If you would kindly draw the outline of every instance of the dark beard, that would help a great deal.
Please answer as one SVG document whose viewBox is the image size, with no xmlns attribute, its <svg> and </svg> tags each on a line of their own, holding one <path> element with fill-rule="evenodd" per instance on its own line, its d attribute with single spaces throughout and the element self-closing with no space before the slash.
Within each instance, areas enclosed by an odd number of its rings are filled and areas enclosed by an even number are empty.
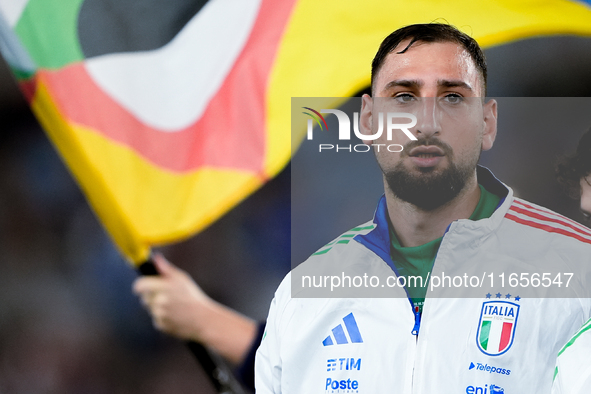
<svg viewBox="0 0 591 394">
<path fill-rule="evenodd" d="M 398 163 L 393 170 L 384 174 L 387 185 L 398 199 L 412 204 L 424 211 L 432 211 L 446 204 L 455 198 L 464 188 L 474 171 L 474 167 L 470 165 L 459 167 L 453 162 L 453 151 L 448 145 L 437 140 L 433 141 L 420 140 L 411 142 L 404 149 L 402 156 L 407 156 L 406 152 L 418 145 L 437 145 L 446 152 L 450 165 L 441 172 L 437 172 L 431 168 L 419 168 L 421 174 L 416 176 L 411 174 L 404 166 L 402 162 Z"/>
<path fill-rule="evenodd" d="M 389 188 L 395 195 L 399 199 L 412 204 L 425 211 L 432 211 L 444 205 L 454 199 L 465 186 L 471 172 L 470 170 L 460 169 L 454 164 L 452 164 L 440 174 L 429 174 L 425 170 L 421 176 L 412 176 L 400 162 L 394 170 L 384 175 Z"/>
</svg>

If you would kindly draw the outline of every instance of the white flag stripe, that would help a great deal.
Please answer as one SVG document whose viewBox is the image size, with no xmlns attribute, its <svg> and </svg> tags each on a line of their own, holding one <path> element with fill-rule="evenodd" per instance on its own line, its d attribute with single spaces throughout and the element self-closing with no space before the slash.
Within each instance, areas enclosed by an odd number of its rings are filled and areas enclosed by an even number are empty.
<svg viewBox="0 0 591 394">
<path fill-rule="evenodd" d="M 0 0 L 0 9 L 6 20 L 11 28 L 15 27 L 29 1 L 30 0 Z"/>
<path fill-rule="evenodd" d="M 219 90 L 246 43 L 257 17 L 261 0 L 210 0 L 187 24 L 170 43 L 156 50 L 140 52 L 111 54 L 88 59 L 85 63 L 85 67 L 95 82 L 117 102 L 145 123 L 162 131 L 172 132 L 181 130 L 191 125 L 201 117 L 211 99 Z"/>
<path fill-rule="evenodd" d="M 503 320 L 492 320 L 489 334 L 489 338 L 487 348 L 487 353 L 496 353 L 499 351 L 499 347 L 503 325 Z"/>
</svg>

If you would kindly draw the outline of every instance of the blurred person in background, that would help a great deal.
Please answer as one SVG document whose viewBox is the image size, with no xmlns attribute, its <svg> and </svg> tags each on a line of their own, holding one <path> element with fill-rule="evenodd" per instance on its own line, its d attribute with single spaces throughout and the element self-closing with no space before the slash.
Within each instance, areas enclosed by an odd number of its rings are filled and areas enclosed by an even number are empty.
<svg viewBox="0 0 591 394">
<path fill-rule="evenodd" d="M 563 184 L 570 196 L 577 199 L 580 198 L 580 210 L 588 222 L 591 218 L 591 128 L 580 138 L 575 154 L 563 160 L 557 167 L 557 174 L 559 182 Z"/>
<path fill-rule="evenodd" d="M 558 356 L 555 371 L 552 394 L 582 394 L 591 393 L 591 362 L 588 361 L 591 350 L 591 320 L 589 320 L 581 328 L 561 350 Z M 570 195 L 575 198 L 580 198 L 580 208 L 588 223 L 591 216 L 591 128 L 580 138 L 575 154 L 563 160 L 557 167 L 558 180 L 564 185 Z"/>
</svg>

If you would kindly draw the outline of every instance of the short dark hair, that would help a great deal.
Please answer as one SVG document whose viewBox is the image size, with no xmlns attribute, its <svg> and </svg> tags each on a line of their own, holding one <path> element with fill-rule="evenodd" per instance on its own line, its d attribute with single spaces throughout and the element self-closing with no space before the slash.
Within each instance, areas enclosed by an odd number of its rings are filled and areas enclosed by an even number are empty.
<svg viewBox="0 0 591 394">
<path fill-rule="evenodd" d="M 461 45 L 470 55 L 482 77 L 484 95 L 486 95 L 487 73 L 487 67 L 485 57 L 479 45 L 473 38 L 462 32 L 452 25 L 441 23 L 430 23 L 428 24 L 414 24 L 403 27 L 395 31 L 383 40 L 372 62 L 371 80 L 373 92 L 374 81 L 387 55 L 391 53 L 401 42 L 407 39 L 411 39 L 410 43 L 403 49 L 396 53 L 400 54 L 405 52 L 416 42 L 424 42 L 428 43 L 439 42 L 453 42 Z"/>
<path fill-rule="evenodd" d="M 583 134 L 579 141 L 576 151 L 573 155 L 564 158 L 556 165 L 556 172 L 558 180 L 566 189 L 567 193 L 574 198 L 580 198 L 581 194 L 580 185 L 580 180 L 591 175 L 591 127 L 587 132 Z"/>
</svg>

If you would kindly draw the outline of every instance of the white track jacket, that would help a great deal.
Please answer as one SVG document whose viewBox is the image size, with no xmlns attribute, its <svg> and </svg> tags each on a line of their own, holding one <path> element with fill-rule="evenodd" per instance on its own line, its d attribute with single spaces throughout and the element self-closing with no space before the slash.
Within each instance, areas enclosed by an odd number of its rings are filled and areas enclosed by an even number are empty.
<svg viewBox="0 0 591 394">
<path fill-rule="evenodd" d="M 362 393 L 366 394 L 407 393 L 507 394 L 550 393 L 557 353 L 590 317 L 591 301 L 585 293 L 578 298 L 553 298 L 519 297 L 522 289 L 495 282 L 495 291 L 482 290 L 482 297 L 438 298 L 427 294 L 421 318 L 415 313 L 402 287 L 400 297 L 378 298 L 298 298 L 299 294 L 292 294 L 292 279 L 301 267 L 339 264 L 361 273 L 363 268 L 395 271 L 390 255 L 386 205 L 383 197 L 372 221 L 348 232 L 313 255 L 284 279 L 277 291 L 271 305 L 264 337 L 256 355 L 255 372 L 256 392 L 262 394 Z M 504 197 L 500 205 L 490 218 L 477 221 L 459 220 L 452 223 L 444 236 L 435 261 L 432 276 L 440 274 L 461 275 L 478 269 L 495 274 L 496 279 L 503 272 L 507 275 L 518 265 L 519 272 L 538 273 L 538 267 L 549 264 L 562 272 L 573 272 L 573 265 L 591 266 L 591 231 L 577 223 L 546 209 L 513 197 L 512 191 L 500 182 L 486 169 L 478 167 L 478 181 L 489 191 Z M 590 276 L 572 278 L 581 287 Z"/>
</svg>

